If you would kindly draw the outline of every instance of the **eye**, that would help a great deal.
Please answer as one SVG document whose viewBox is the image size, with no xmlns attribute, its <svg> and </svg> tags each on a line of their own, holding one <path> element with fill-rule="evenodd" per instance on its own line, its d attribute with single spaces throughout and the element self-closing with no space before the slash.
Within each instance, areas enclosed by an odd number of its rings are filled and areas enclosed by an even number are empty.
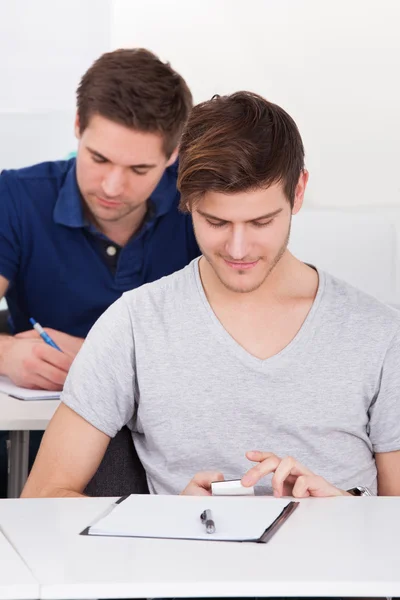
<svg viewBox="0 0 400 600">
<path fill-rule="evenodd" d="M 99 164 L 103 163 L 107 162 L 105 161 L 107 160 L 102 157 L 96 155 L 92 155 L 92 159 L 94 162 Z"/>
<path fill-rule="evenodd" d="M 257 228 L 261 228 L 266 227 L 272 224 L 274 220 L 272 219 L 266 222 L 253 222 L 253 225 Z"/>
<path fill-rule="evenodd" d="M 148 172 L 148 170 L 146 170 L 144 171 L 133 168 L 131 168 L 131 171 L 137 175 L 142 176 L 146 175 Z"/>
<path fill-rule="evenodd" d="M 220 228 L 226 225 L 226 223 L 224 222 L 213 222 L 207 219 L 207 223 L 212 227 L 215 228 Z"/>
</svg>

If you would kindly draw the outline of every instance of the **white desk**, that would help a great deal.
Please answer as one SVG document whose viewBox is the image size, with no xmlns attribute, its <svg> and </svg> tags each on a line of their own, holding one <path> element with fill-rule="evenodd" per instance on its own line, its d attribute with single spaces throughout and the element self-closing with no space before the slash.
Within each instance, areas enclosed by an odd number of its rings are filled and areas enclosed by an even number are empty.
<svg viewBox="0 0 400 600">
<path fill-rule="evenodd" d="M 8 497 L 14 498 L 19 496 L 27 478 L 29 458 L 29 431 L 33 430 L 37 430 L 41 431 L 45 430 L 56 409 L 59 405 L 59 401 L 50 400 L 42 401 L 21 401 L 0 392 L 0 430 L 10 431 L 8 479 Z"/>
<path fill-rule="evenodd" d="M 368 597 L 400 596 L 400 498 L 342 498 L 306 499 L 268 544 L 251 544 L 79 536 L 79 532 L 101 513 L 110 503 L 110 498 L 72 499 L 0 500 L 0 525 L 25 561 L 40 584 L 40 597 L 44 599 L 60 599 L 209 596 L 363 596 Z"/>
<path fill-rule="evenodd" d="M 39 598 L 39 584 L 12 546 L 0 530 L 0 600 L 33 600 Z"/>
</svg>

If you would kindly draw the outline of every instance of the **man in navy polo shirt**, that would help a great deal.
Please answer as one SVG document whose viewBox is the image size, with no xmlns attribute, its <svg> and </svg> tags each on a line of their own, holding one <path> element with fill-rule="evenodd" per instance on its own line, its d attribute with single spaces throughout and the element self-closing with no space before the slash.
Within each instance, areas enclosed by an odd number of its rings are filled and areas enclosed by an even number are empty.
<svg viewBox="0 0 400 600">
<path fill-rule="evenodd" d="M 98 59 L 82 78 L 77 93 L 77 114 L 75 128 L 79 144 L 76 160 L 49 162 L 18 170 L 4 171 L 0 177 L 0 298 L 6 296 L 10 314 L 10 336 L 0 336 L 0 374 L 7 376 L 18 385 L 53 390 L 61 389 L 70 366 L 89 330 L 101 314 L 126 291 L 181 269 L 199 254 L 190 218 L 178 211 L 179 195 L 176 187 L 178 146 L 180 137 L 192 106 L 192 96 L 184 80 L 172 68 L 145 49 L 129 49 L 107 53 Z M 44 326 L 63 353 L 44 343 L 29 324 L 30 316 Z"/>
<path fill-rule="evenodd" d="M 19 385 L 54 390 L 61 389 L 71 361 L 95 321 L 124 292 L 179 270 L 199 254 L 190 219 L 178 211 L 179 195 L 176 188 L 178 142 L 192 105 L 192 97 L 184 79 L 146 50 L 120 50 L 102 56 L 82 78 L 77 94 L 78 105 L 76 127 L 79 146 L 76 160 L 50 162 L 15 171 L 4 171 L 0 177 L 0 297 L 6 295 L 11 317 L 11 332 L 17 334 L 26 331 L 23 336 L 0 337 L 0 373 L 8 376 Z M 44 343 L 30 327 L 31 316 L 48 329 L 51 336 L 64 352 L 60 353 Z"/>
</svg>

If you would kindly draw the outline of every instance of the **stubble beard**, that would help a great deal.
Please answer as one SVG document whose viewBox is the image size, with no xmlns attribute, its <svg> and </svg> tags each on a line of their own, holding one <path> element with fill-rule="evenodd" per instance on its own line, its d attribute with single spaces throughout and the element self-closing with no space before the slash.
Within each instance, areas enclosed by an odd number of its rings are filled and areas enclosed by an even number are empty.
<svg viewBox="0 0 400 600">
<path fill-rule="evenodd" d="M 244 289 L 240 287 L 231 285 L 221 276 L 218 269 L 214 266 L 214 262 L 208 255 L 203 252 L 202 254 L 223 286 L 230 291 L 236 293 L 250 293 L 255 291 L 261 287 L 271 274 L 282 258 L 286 251 L 289 243 L 291 223 L 289 223 L 289 229 L 285 241 L 270 264 L 266 273 L 261 281 L 255 282 L 253 286 Z M 236 274 L 245 276 L 248 274 L 248 270 L 238 270 Z M 222 256 L 219 257 L 223 260 Z"/>
</svg>

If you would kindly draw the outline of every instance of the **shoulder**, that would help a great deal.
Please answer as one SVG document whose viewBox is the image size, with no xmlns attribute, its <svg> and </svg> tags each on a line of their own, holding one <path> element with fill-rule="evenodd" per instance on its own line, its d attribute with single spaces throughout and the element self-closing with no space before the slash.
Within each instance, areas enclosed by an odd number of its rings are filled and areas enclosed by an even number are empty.
<svg viewBox="0 0 400 600">
<path fill-rule="evenodd" d="M 19 169 L 7 170 L 2 171 L 0 178 L 0 184 L 2 195 L 8 190 L 9 195 L 18 198 L 18 200 L 23 200 L 24 196 L 28 196 L 32 199 L 38 199 L 46 195 L 51 195 L 56 199 L 57 195 L 64 183 L 66 177 L 75 164 L 75 159 L 67 161 L 57 161 L 40 163 L 32 166 Z"/>
<path fill-rule="evenodd" d="M 46 205 L 51 209 L 56 202 L 60 191 L 64 184 L 68 174 L 74 166 L 75 161 L 72 159 L 67 161 L 57 161 L 40 163 L 32 166 L 19 169 L 7 170 L 2 171 L 0 178 L 0 202 L 4 208 L 13 206 L 16 211 L 22 215 L 25 213 L 25 206 L 28 204 L 36 207 Z"/>
<path fill-rule="evenodd" d="M 1 174 L 1 179 L 11 183 L 17 182 L 21 182 L 54 180 L 58 179 L 63 180 L 66 175 L 74 163 L 74 159 L 66 161 L 59 161 L 45 162 L 19 169 L 4 170 Z"/>
<path fill-rule="evenodd" d="M 155 313 L 169 305 L 178 307 L 191 292 L 195 283 L 195 271 L 199 259 L 195 258 L 186 267 L 174 273 L 130 291 L 123 294 L 123 299 L 131 314 L 140 313 L 140 318 L 143 314 L 150 313 Z"/>
<path fill-rule="evenodd" d="M 348 325 L 357 328 L 362 332 L 377 339 L 391 337 L 400 331 L 400 311 L 380 301 L 374 297 L 366 293 L 344 281 L 337 278 L 327 273 L 319 272 L 324 277 L 325 287 L 325 295 L 330 310 L 332 314 Z"/>
</svg>

